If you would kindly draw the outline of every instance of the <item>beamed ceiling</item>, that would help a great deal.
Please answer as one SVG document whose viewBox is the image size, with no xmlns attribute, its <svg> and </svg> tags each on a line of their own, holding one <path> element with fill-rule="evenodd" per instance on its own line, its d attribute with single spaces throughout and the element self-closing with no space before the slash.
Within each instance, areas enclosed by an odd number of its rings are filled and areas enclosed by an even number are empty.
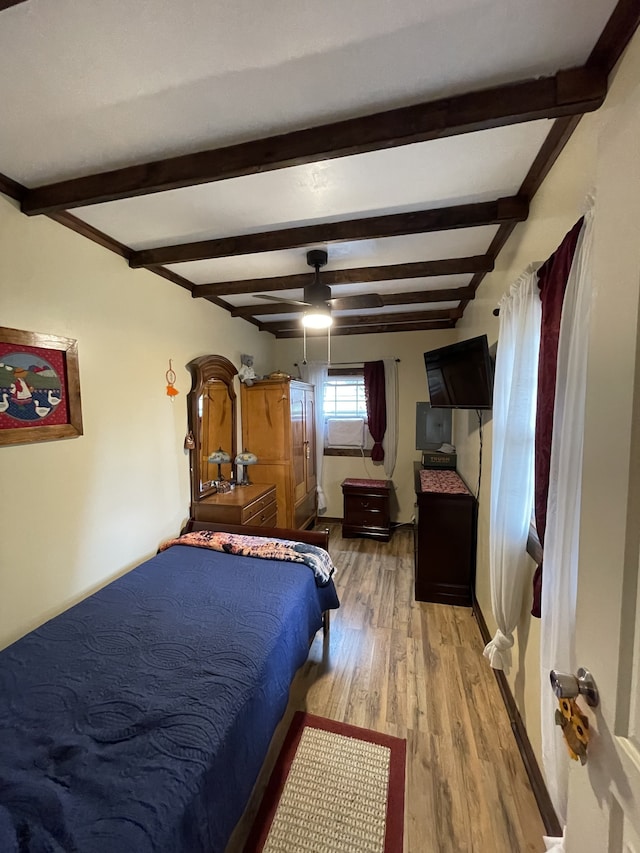
<svg viewBox="0 0 640 853">
<path fill-rule="evenodd" d="M 528 218 L 530 203 L 584 113 L 599 109 L 606 95 L 608 76 L 640 21 L 640 0 L 353 0 L 281 0 L 277 3 L 156 0 L 152 5 L 122 0 L 0 0 L 0 190 L 17 200 L 26 216 L 46 215 L 120 255 L 131 268 L 131 288 L 141 267 L 281 338 L 301 335 L 301 307 L 260 298 L 256 294 L 299 300 L 314 274 L 305 261 L 308 249 L 326 248 L 329 260 L 319 277 L 332 291 L 333 335 L 453 328 L 518 223 Z"/>
</svg>

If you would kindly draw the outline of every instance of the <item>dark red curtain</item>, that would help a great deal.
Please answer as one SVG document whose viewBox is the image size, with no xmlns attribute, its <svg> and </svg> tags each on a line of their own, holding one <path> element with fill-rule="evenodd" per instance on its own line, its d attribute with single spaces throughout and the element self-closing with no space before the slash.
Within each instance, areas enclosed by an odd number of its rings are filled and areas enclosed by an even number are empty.
<svg viewBox="0 0 640 853">
<path fill-rule="evenodd" d="M 384 460 L 384 450 L 381 443 L 386 431 L 386 399 L 384 361 L 364 362 L 364 382 L 367 412 L 369 430 L 374 440 L 374 445 L 371 452 L 371 457 L 373 461 L 379 462 Z"/>
<path fill-rule="evenodd" d="M 537 533 L 543 546 L 545 536 L 553 418 L 556 384 L 558 342 L 564 296 L 578 238 L 583 222 L 582 217 L 566 236 L 554 254 L 543 264 L 538 273 L 540 294 L 542 306 L 541 335 L 539 356 L 535 446 L 535 517 Z M 532 615 L 539 618 L 541 614 L 542 563 L 537 567 L 534 577 Z"/>
</svg>

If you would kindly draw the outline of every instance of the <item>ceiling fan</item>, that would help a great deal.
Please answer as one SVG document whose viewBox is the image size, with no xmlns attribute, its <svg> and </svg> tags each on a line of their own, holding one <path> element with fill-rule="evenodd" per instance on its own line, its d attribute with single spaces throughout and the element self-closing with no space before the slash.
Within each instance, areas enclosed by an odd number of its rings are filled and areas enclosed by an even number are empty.
<svg viewBox="0 0 640 853">
<path fill-rule="evenodd" d="M 288 304 L 300 306 L 306 309 L 302 321 L 304 326 L 312 328 L 325 328 L 331 325 L 332 321 L 330 304 L 331 296 L 331 290 L 329 286 L 321 283 L 319 269 L 327 264 L 328 254 L 326 250 L 315 249 L 307 252 L 307 264 L 315 269 L 314 280 L 304 287 L 303 291 L 304 297 L 303 301 L 264 294 L 254 294 L 254 297 Z"/>
</svg>

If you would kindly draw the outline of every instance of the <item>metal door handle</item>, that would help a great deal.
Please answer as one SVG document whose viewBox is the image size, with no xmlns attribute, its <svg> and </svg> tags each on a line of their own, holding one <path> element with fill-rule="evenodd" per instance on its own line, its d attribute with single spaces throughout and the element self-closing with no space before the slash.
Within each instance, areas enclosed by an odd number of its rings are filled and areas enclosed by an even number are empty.
<svg viewBox="0 0 640 853">
<path fill-rule="evenodd" d="M 593 677 L 589 671 L 582 667 L 578 669 L 577 676 L 572 674 L 565 673 L 554 670 L 550 670 L 550 680 L 552 689 L 557 698 L 562 699 L 572 699 L 580 695 L 584 696 L 588 705 L 592 707 L 597 707 L 599 703 L 599 693 Z"/>
</svg>

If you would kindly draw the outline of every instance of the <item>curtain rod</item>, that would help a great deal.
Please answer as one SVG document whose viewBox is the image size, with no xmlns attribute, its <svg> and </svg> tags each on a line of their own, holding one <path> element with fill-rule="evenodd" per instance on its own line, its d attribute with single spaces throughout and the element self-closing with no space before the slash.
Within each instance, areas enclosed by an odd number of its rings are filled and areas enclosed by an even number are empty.
<svg viewBox="0 0 640 853">
<path fill-rule="evenodd" d="M 333 360 L 329 366 L 353 366 L 364 365 L 365 361 L 349 362 L 333 362 Z M 401 362 L 401 358 L 394 358 L 396 364 Z M 295 368 L 300 366 L 298 362 L 294 362 Z M 382 360 L 381 358 L 377 360 Z"/>
</svg>

